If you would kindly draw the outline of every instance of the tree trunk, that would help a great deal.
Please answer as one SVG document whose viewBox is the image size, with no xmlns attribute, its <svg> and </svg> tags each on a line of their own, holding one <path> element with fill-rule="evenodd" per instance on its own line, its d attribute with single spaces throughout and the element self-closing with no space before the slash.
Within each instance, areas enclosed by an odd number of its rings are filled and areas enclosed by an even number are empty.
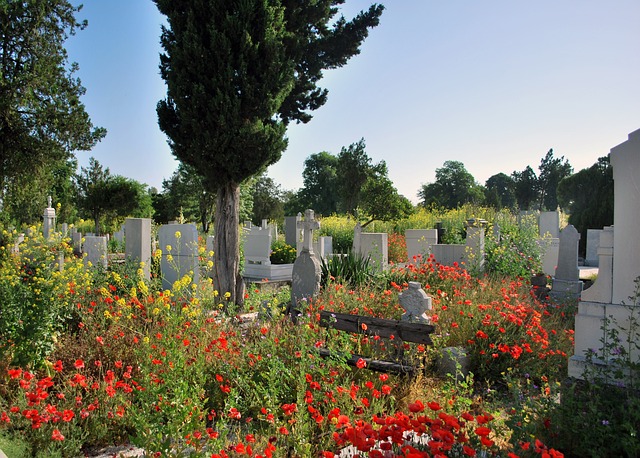
<svg viewBox="0 0 640 458">
<path fill-rule="evenodd" d="M 218 187 L 216 202 L 216 211 L 214 227 L 214 283 L 221 296 L 230 293 L 229 301 L 238 304 L 242 304 L 244 297 L 244 284 L 239 272 L 239 185 L 232 183 Z"/>
</svg>

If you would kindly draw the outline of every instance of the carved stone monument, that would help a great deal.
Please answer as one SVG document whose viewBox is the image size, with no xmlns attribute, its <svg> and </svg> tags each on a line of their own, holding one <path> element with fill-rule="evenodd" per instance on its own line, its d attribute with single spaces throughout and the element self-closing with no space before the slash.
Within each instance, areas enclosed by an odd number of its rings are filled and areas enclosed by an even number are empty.
<svg viewBox="0 0 640 458">
<path fill-rule="evenodd" d="M 290 312 L 294 318 L 299 313 L 301 301 L 313 298 L 320 291 L 321 271 L 321 264 L 318 258 L 313 251 L 313 231 L 320 229 L 320 225 L 319 221 L 315 220 L 313 210 L 307 209 L 305 213 L 304 221 L 298 221 L 298 228 L 303 231 L 303 245 L 300 254 L 294 262 L 292 275 L 291 304 Z"/>
</svg>

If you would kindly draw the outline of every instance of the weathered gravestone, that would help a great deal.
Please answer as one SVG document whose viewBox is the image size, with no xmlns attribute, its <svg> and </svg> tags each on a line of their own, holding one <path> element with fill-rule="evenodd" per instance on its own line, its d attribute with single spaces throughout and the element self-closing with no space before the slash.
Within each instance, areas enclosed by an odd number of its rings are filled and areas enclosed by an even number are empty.
<svg viewBox="0 0 640 458">
<path fill-rule="evenodd" d="M 176 281 L 183 279 L 187 275 L 191 277 L 191 283 L 197 284 L 199 280 L 198 237 L 196 226 L 192 224 L 172 224 L 160 226 L 158 233 L 159 243 L 162 254 L 161 262 L 162 284 L 164 289 L 171 289 Z"/>
<path fill-rule="evenodd" d="M 365 258 L 369 258 L 372 266 L 375 271 L 380 272 L 387 270 L 388 266 L 388 233 L 360 233 L 359 253 Z"/>
<path fill-rule="evenodd" d="M 405 311 L 401 318 L 402 321 L 416 322 L 428 324 L 431 324 L 431 319 L 426 313 L 427 311 L 432 310 L 432 298 L 421 288 L 421 284 L 418 282 L 409 282 L 409 288 L 401 293 L 400 292 L 399 299 L 400 304 Z"/>
<path fill-rule="evenodd" d="M 100 266 L 106 269 L 108 265 L 107 246 L 107 238 L 103 236 L 85 236 L 82 248 L 84 256 L 84 261 L 87 266 L 90 262 L 94 266 Z"/>
<path fill-rule="evenodd" d="M 623 369 L 623 379 L 630 378 L 630 365 L 640 363 L 640 342 L 638 342 L 637 321 L 640 302 L 636 296 L 636 280 L 640 275 L 640 244 L 637 239 L 638 229 L 640 225 L 640 187 L 638 183 L 640 175 L 640 129 L 630 134 L 627 141 L 611 149 L 609 157 L 613 169 L 614 187 L 614 227 L 605 227 L 600 237 L 598 277 L 593 285 L 582 293 L 575 322 L 575 354 L 569 359 L 569 376 L 582 378 L 586 367 L 599 367 L 606 370 Z M 629 351 L 627 355 L 628 365 L 620 367 L 619 356 L 603 347 L 603 341 L 608 341 L 613 346 L 618 345 L 611 341 L 610 330 L 617 330 L 620 341 Z M 589 359 L 587 355 L 590 351 L 596 353 L 594 359 Z"/>
<path fill-rule="evenodd" d="M 559 224 L 560 224 L 559 217 L 559 213 L 556 211 L 552 211 L 550 212 L 541 212 L 538 217 L 538 221 L 539 237 L 545 237 L 558 238 L 560 233 Z"/>
<path fill-rule="evenodd" d="M 285 217 L 285 242 L 289 245 L 293 247 L 297 247 L 297 242 L 299 238 L 299 231 L 297 227 L 297 222 L 302 219 L 300 214 L 297 216 L 289 216 Z"/>
<path fill-rule="evenodd" d="M 294 318 L 299 313 L 300 305 L 300 301 L 311 299 L 317 295 L 320 289 L 321 275 L 321 264 L 318 258 L 313 251 L 313 231 L 320 229 L 320 223 L 314 219 L 314 214 L 313 210 L 307 209 L 305 213 L 304 221 L 298 221 L 298 227 L 303 230 L 303 245 L 301 253 L 294 262 L 292 276 L 291 301 L 291 313 Z"/>
<path fill-rule="evenodd" d="M 143 263 L 142 269 L 144 277 L 149 280 L 150 276 L 151 250 L 151 218 L 127 218 L 125 222 L 125 257 L 128 259 L 137 263 Z"/>
<path fill-rule="evenodd" d="M 559 241 L 559 247 L 558 264 L 552 282 L 552 288 L 549 296 L 555 301 L 559 301 L 577 299 L 581 292 L 584 284 L 579 280 L 578 253 L 578 244 L 580 235 L 573 225 L 568 225 L 560 232 Z"/>
</svg>

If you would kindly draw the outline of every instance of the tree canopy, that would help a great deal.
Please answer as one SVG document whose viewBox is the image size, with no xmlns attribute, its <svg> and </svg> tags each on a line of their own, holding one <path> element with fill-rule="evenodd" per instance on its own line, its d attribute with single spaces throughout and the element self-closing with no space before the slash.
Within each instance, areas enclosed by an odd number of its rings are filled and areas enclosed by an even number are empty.
<svg viewBox="0 0 640 458">
<path fill-rule="evenodd" d="M 607 155 L 598 159 L 596 163 L 591 166 L 563 179 L 557 187 L 558 200 L 562 209 L 569 213 L 569 221 L 582 235 L 580 242 L 581 249 L 585 246 L 587 229 L 608 226 L 613 224 L 614 210 L 614 193 L 613 170 Z"/>
<path fill-rule="evenodd" d="M 39 200 L 39 212 L 53 181 L 52 170 L 71 159 L 74 151 L 91 149 L 107 132 L 101 128 L 94 128 L 80 98 L 86 91 L 74 74 L 78 68 L 77 63 L 70 64 L 64 44 L 66 39 L 86 26 L 86 22 L 79 23 L 74 16 L 81 8 L 72 6 L 67 0 L 3 1 L 0 4 L 0 198 L 7 203 L 15 202 L 16 198 L 11 194 L 31 192 L 30 201 Z M 33 216 L 9 205 L 5 210 L 11 212 L 15 218 L 22 221 Z"/>
<path fill-rule="evenodd" d="M 341 17 L 335 20 L 341 0 L 320 0 L 313 2 L 301 2 L 297 0 L 196 0 L 189 2 L 177 2 L 173 0 L 154 0 L 160 12 L 167 17 L 168 27 L 163 27 L 161 41 L 164 51 L 160 59 L 160 72 L 167 85 L 167 97 L 159 102 L 157 109 L 160 129 L 167 134 L 172 152 L 179 160 L 192 166 L 217 190 L 215 228 L 215 265 L 214 280 L 219 290 L 231 293 L 233 301 L 242 302 L 242 280 L 239 274 L 239 184 L 277 161 L 286 147 L 285 131 L 289 121 L 308 122 L 311 118 L 309 112 L 325 104 L 327 91 L 317 86 L 324 70 L 341 67 L 353 56 L 359 53 L 359 47 L 368 34 L 368 29 L 377 25 L 384 7 L 375 4 L 349 21 Z"/>
<path fill-rule="evenodd" d="M 418 195 L 422 200 L 422 205 L 427 207 L 432 206 L 448 209 L 452 209 L 466 203 L 481 203 L 484 197 L 482 187 L 476 183 L 475 179 L 466 169 L 463 163 L 458 161 L 445 161 L 443 167 L 436 169 L 436 182 L 423 185 Z"/>
</svg>

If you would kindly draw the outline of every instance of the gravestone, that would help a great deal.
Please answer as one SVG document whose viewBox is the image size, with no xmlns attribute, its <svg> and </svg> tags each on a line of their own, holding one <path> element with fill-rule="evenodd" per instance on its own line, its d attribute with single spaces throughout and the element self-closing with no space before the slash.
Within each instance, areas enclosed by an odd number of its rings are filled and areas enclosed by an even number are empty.
<svg viewBox="0 0 640 458">
<path fill-rule="evenodd" d="M 598 256 L 598 252 L 600 241 L 600 237 L 603 231 L 602 229 L 587 229 L 586 253 L 585 260 L 585 265 L 590 266 L 597 267 L 599 262 Z"/>
<path fill-rule="evenodd" d="M 150 276 L 151 252 L 151 218 L 127 218 L 125 221 L 125 231 L 126 235 L 125 242 L 125 258 L 137 263 L 144 263 L 142 267 L 144 278 L 149 280 Z"/>
<path fill-rule="evenodd" d="M 360 240 L 360 246 L 359 253 L 364 257 L 370 259 L 373 269 L 378 272 L 382 272 L 388 269 L 388 233 L 361 233 L 359 238 Z"/>
<path fill-rule="evenodd" d="M 352 247 L 352 251 L 355 253 L 360 253 L 361 245 L 361 241 L 362 227 L 360 222 L 357 222 L 354 228 L 354 234 Z"/>
<path fill-rule="evenodd" d="M 13 247 L 11 251 L 14 254 L 19 254 L 20 251 L 19 246 L 24 242 L 25 238 L 25 234 L 23 233 L 19 233 L 16 239 Z"/>
<path fill-rule="evenodd" d="M 119 230 L 113 234 L 113 239 L 120 243 L 124 242 L 125 240 L 126 224 L 125 222 L 125 226 L 124 226 Z"/>
<path fill-rule="evenodd" d="M 72 242 L 73 250 L 74 255 L 79 256 L 83 255 L 82 254 L 82 234 L 77 231 L 77 228 L 73 227 L 72 226 L 70 233 Z"/>
<path fill-rule="evenodd" d="M 627 141 L 611 149 L 609 156 L 614 178 L 614 227 L 605 227 L 600 237 L 599 258 L 599 271 L 595 284 L 582 293 L 575 322 L 575 352 L 569 361 L 569 376 L 583 378 L 586 365 L 593 364 L 586 358 L 586 354 L 591 348 L 601 360 L 597 361 L 599 367 L 612 370 L 616 368 L 616 355 L 604 355 L 602 341 L 611 337 L 604 334 L 605 323 L 607 330 L 616 329 L 623 344 L 629 349 L 628 359 L 631 364 L 640 364 L 640 354 L 637 327 L 635 332 L 630 332 L 637 323 L 639 301 L 635 296 L 636 280 L 640 275 L 640 244 L 636 238 L 640 225 L 640 187 L 637 182 L 640 175 L 640 129 L 629 134 Z M 624 378 L 630 378 L 629 368 L 625 367 Z"/>
<path fill-rule="evenodd" d="M 317 238 L 319 239 L 314 243 L 314 251 L 320 259 L 326 259 L 333 254 L 332 236 L 322 236 Z"/>
<path fill-rule="evenodd" d="M 82 246 L 85 266 L 90 263 L 94 266 L 100 266 L 106 269 L 108 265 L 107 248 L 107 238 L 103 236 L 85 236 Z"/>
<path fill-rule="evenodd" d="M 559 225 L 560 227 L 559 213 L 556 211 L 549 212 L 541 212 L 538 217 L 538 221 L 539 237 L 545 237 L 558 238 L 560 232 Z"/>
<path fill-rule="evenodd" d="M 578 244 L 580 235 L 573 225 L 567 225 L 560 233 L 558 262 L 552 282 L 552 288 L 549 296 L 556 302 L 567 300 L 577 299 L 582 291 L 583 284 L 579 279 L 578 254 Z"/>
<path fill-rule="evenodd" d="M 407 229 L 405 232 L 405 237 L 407 249 L 407 253 L 409 262 L 412 262 L 414 258 L 420 257 L 425 261 L 431 253 L 433 245 L 437 244 L 438 238 L 437 229 Z"/>
<path fill-rule="evenodd" d="M 543 238 L 538 240 L 537 243 L 541 250 L 541 256 L 542 272 L 546 275 L 554 276 L 558 263 L 560 244 L 560 238 Z"/>
<path fill-rule="evenodd" d="M 43 219 L 43 233 L 45 240 L 49 239 L 55 229 L 55 223 L 56 215 L 55 210 L 52 206 L 52 199 L 50 195 L 48 198 L 48 207 L 44 210 Z"/>
<path fill-rule="evenodd" d="M 293 247 L 297 247 L 297 242 L 299 238 L 298 233 L 297 222 L 302 219 L 299 213 L 298 216 L 289 216 L 285 217 L 285 242 L 289 245 Z"/>
<path fill-rule="evenodd" d="M 65 238 L 66 238 L 68 234 L 68 230 L 69 228 L 68 223 L 62 223 L 61 225 L 61 229 L 62 237 Z"/>
<path fill-rule="evenodd" d="M 480 273 L 484 268 L 485 246 L 485 228 L 487 224 L 487 221 L 482 219 L 471 219 L 466 221 L 466 236 L 465 261 L 467 268 Z"/>
<path fill-rule="evenodd" d="M 400 319 L 403 321 L 416 322 L 428 324 L 431 324 L 431 319 L 426 313 L 427 311 L 432 310 L 432 298 L 421 288 L 421 284 L 418 282 L 409 282 L 409 288 L 401 293 L 399 296 L 399 301 L 405 312 Z"/>
<path fill-rule="evenodd" d="M 272 234 L 271 230 L 267 225 L 266 219 L 262 221 L 262 226 L 252 226 L 246 234 L 245 232 L 244 249 L 245 265 L 254 264 L 258 264 L 267 265 L 271 264 L 270 260 L 270 256 L 272 240 Z"/>
<path fill-rule="evenodd" d="M 199 279 L 198 240 L 198 236 L 196 226 L 192 224 L 172 224 L 161 226 L 158 231 L 159 247 L 162 251 L 161 265 L 162 281 L 162 285 L 163 289 L 171 289 L 176 281 L 181 280 L 186 275 L 191 276 L 191 283 L 198 283 Z"/>
<path fill-rule="evenodd" d="M 301 253 L 294 262 L 292 274 L 291 301 L 290 313 L 294 319 L 300 312 L 300 302 L 304 300 L 309 300 L 316 296 L 320 290 L 321 272 L 321 265 L 319 260 L 313 250 L 313 230 L 320 230 L 320 222 L 315 220 L 313 210 L 307 209 L 305 213 L 304 221 L 298 221 L 298 228 L 303 231 L 303 244 Z"/>
</svg>

